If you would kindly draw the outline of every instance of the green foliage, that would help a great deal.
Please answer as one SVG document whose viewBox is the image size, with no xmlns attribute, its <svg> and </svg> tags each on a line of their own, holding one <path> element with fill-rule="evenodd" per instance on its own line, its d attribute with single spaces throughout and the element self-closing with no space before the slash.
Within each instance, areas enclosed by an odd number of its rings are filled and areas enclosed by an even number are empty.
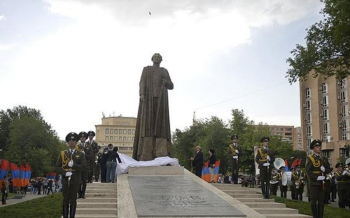
<svg viewBox="0 0 350 218">
<path fill-rule="evenodd" d="M 307 31 L 306 42 L 306 46 L 296 45 L 295 49 L 291 51 L 293 57 L 287 59 L 287 63 L 292 67 L 287 72 L 288 79 L 291 84 L 297 81 L 298 79 L 302 81 L 307 80 L 308 75 L 311 70 L 315 70 L 313 76 L 317 77 L 319 74 L 326 78 L 334 76 L 338 79 L 342 79 L 346 77 L 350 74 L 350 1 L 346 0 L 322 0 L 325 4 L 325 8 L 320 13 L 324 15 L 324 19 L 321 21 L 312 25 Z"/>
<path fill-rule="evenodd" d="M 258 125 L 254 125 L 254 121 L 250 120 L 245 115 L 243 110 L 234 109 L 232 112 L 232 120 L 227 124 L 217 117 L 213 117 L 200 121 L 183 131 L 177 129 L 173 135 L 173 142 L 174 156 L 178 158 L 181 165 L 188 169 L 191 169 L 191 164 L 190 157 L 195 155 L 195 148 L 197 145 L 201 146 L 206 161 L 208 156 L 208 152 L 211 148 L 215 150 L 217 159 L 221 159 L 220 172 L 225 174 L 230 171 L 231 159 L 232 158 L 228 146 L 231 142 L 230 138 L 232 134 L 237 134 L 239 137 L 239 143 L 242 149 L 240 155 L 240 169 L 243 173 L 254 174 L 255 170 L 254 151 L 254 146 L 259 146 L 261 138 L 264 136 L 270 136 L 270 141 L 269 146 L 276 156 L 284 159 L 289 157 L 292 152 L 292 147 L 289 143 L 281 141 L 280 137 L 271 135 L 269 128 L 266 124 L 259 123 Z"/>
<path fill-rule="evenodd" d="M 54 218 L 61 217 L 62 213 L 62 194 L 54 194 L 48 196 L 12 205 L 4 207 L 0 207 L 0 213 L 2 218 L 10 218 L 14 217 L 27 218 L 38 218 L 36 217 Z"/>
<path fill-rule="evenodd" d="M 309 215 L 313 216 L 312 215 L 310 204 L 309 202 L 305 202 L 294 200 L 273 196 L 272 196 L 275 200 L 275 202 L 282 203 L 286 204 L 286 207 L 296 209 L 298 209 L 299 213 L 302 214 Z M 347 218 L 349 217 L 349 213 L 346 209 L 330 206 L 325 205 L 324 210 L 324 218 L 335 218 L 333 217 L 340 218 Z"/>
<path fill-rule="evenodd" d="M 43 176 L 48 172 L 53 170 L 60 150 L 64 147 L 64 143 L 60 142 L 56 134 L 44 120 L 39 111 L 20 106 L 12 110 L 2 111 L 0 113 L 0 125 L 4 134 L 2 135 L 7 137 L 4 141 L 10 142 L 5 145 L 4 157 L 13 163 L 22 164 L 29 163 L 32 169 L 32 177 Z"/>
</svg>

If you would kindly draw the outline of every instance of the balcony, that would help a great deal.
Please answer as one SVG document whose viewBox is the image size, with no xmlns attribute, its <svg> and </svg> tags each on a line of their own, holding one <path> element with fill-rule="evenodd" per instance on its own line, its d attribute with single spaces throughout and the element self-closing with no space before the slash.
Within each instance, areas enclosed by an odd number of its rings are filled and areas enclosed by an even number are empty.
<svg viewBox="0 0 350 218">
<path fill-rule="evenodd" d="M 322 150 L 334 150 L 334 142 L 323 142 L 322 145 Z"/>
</svg>

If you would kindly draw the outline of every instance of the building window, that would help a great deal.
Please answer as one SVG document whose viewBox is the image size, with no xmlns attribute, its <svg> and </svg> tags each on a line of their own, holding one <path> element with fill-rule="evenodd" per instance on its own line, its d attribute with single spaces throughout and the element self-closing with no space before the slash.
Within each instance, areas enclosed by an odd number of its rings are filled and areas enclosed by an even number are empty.
<svg viewBox="0 0 350 218">
<path fill-rule="evenodd" d="M 114 137 L 114 141 L 117 141 L 118 139 L 118 137 Z"/>
<path fill-rule="evenodd" d="M 134 137 L 132 137 L 132 141 L 134 141 Z"/>
<path fill-rule="evenodd" d="M 327 85 L 328 84 L 324 83 L 322 85 L 322 93 L 327 93 Z"/>
<path fill-rule="evenodd" d="M 118 134 L 118 129 L 114 129 L 114 134 Z"/>
<path fill-rule="evenodd" d="M 348 133 L 343 133 L 342 136 L 342 140 L 348 140 L 349 136 L 348 138 Z"/>
<path fill-rule="evenodd" d="M 322 99 L 322 106 L 326 107 L 327 105 L 328 107 L 328 96 L 323 96 Z"/>
<path fill-rule="evenodd" d="M 311 104 L 310 100 L 307 100 L 305 103 L 305 107 L 307 111 L 311 111 Z"/>
<path fill-rule="evenodd" d="M 122 129 L 119 129 L 119 134 L 122 134 Z"/>
<path fill-rule="evenodd" d="M 345 91 L 341 91 L 340 100 L 342 102 L 347 102 L 347 96 Z"/>
<path fill-rule="evenodd" d="M 110 129 L 110 134 L 113 134 L 113 129 Z"/>
<path fill-rule="evenodd" d="M 324 123 L 323 126 L 323 133 L 325 134 L 329 134 L 329 123 Z"/>
<path fill-rule="evenodd" d="M 128 137 L 127 140 L 130 141 L 131 141 L 131 137 Z"/>
<path fill-rule="evenodd" d="M 113 136 L 110 136 L 110 140 L 113 141 Z"/>
<path fill-rule="evenodd" d="M 122 141 L 122 136 L 119 136 L 119 141 Z"/>
<path fill-rule="evenodd" d="M 328 157 L 326 158 L 330 158 L 331 154 L 330 155 L 331 151 L 327 150 L 324 151 L 322 151 L 323 156 Z"/>
<path fill-rule="evenodd" d="M 135 133 L 135 129 L 133 129 L 132 132 L 133 136 Z"/>
<path fill-rule="evenodd" d="M 310 98 L 311 96 L 311 90 L 308 88 L 306 88 L 305 91 L 305 96 L 306 98 Z"/>
<path fill-rule="evenodd" d="M 131 129 L 128 129 L 128 135 L 132 134 L 131 133 Z"/>
<path fill-rule="evenodd" d="M 341 87 L 342 89 L 346 88 L 347 84 L 346 79 L 342 79 L 341 83 Z"/>
<path fill-rule="evenodd" d="M 109 129 L 105 129 L 105 134 L 109 134 Z"/>
<path fill-rule="evenodd" d="M 124 141 L 126 141 L 126 137 L 124 135 L 123 140 Z"/>
<path fill-rule="evenodd" d="M 306 132 L 307 136 L 311 136 L 311 127 L 309 124 L 306 128 Z"/>
<path fill-rule="evenodd" d="M 306 115 L 307 119 L 306 117 L 306 121 L 308 124 L 312 123 L 312 118 L 311 113 L 307 113 Z"/>
<path fill-rule="evenodd" d="M 105 138 L 105 141 L 108 141 L 109 139 L 109 137 L 107 135 Z"/>
<path fill-rule="evenodd" d="M 342 127 L 342 130 L 345 131 L 343 132 L 348 131 L 348 123 L 349 121 L 348 120 L 344 120 Z"/>
<path fill-rule="evenodd" d="M 323 120 L 328 120 L 329 118 L 329 113 L 328 109 L 324 109 L 326 110 L 323 110 L 323 115 L 322 113 L 323 117 Z"/>
<path fill-rule="evenodd" d="M 125 129 L 123 129 L 123 134 L 127 134 L 127 130 Z"/>
</svg>

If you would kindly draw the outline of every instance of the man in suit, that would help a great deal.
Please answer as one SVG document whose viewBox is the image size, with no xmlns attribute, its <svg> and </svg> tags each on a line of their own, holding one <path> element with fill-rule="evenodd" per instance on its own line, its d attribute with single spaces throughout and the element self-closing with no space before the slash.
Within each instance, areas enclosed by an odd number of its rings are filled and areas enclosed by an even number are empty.
<svg viewBox="0 0 350 218">
<path fill-rule="evenodd" d="M 272 169 L 272 167 L 270 167 L 270 163 L 274 163 L 272 162 L 274 161 L 272 157 L 271 152 L 268 148 L 269 137 L 263 137 L 261 140 L 262 144 L 262 148 L 259 148 L 258 152 L 254 160 L 258 163 L 260 171 L 260 177 L 262 193 L 264 197 L 264 199 L 269 199 L 271 173 Z"/>
<path fill-rule="evenodd" d="M 229 151 L 231 163 L 232 177 L 232 183 L 237 184 L 238 184 L 238 180 L 239 164 L 238 160 L 239 162 L 240 149 L 238 143 L 238 136 L 236 135 L 231 136 L 232 144 L 229 145 Z"/>
<path fill-rule="evenodd" d="M 98 143 L 93 140 L 94 136 L 95 138 L 95 133 L 96 132 L 92 131 L 87 132 L 89 140 L 88 138 L 87 144 L 91 146 L 93 152 L 93 156 L 90 160 L 90 169 L 88 177 L 88 182 L 91 183 L 92 183 L 92 180 L 96 166 L 97 163 L 95 162 L 97 157 L 98 151 L 99 153 L 99 148 Z"/>
<path fill-rule="evenodd" d="M 62 175 L 62 192 L 63 196 L 62 207 L 63 218 L 68 218 L 68 214 L 70 214 L 70 218 L 75 218 L 76 204 L 77 194 L 81 180 L 81 171 L 85 170 L 86 164 L 85 154 L 77 150 L 76 147 L 78 139 L 78 134 L 71 132 L 66 137 L 66 141 L 69 145 L 69 149 L 61 152 L 56 163 L 56 171 Z"/>
<path fill-rule="evenodd" d="M 322 142 L 319 140 L 313 140 L 310 145 L 310 148 L 314 153 L 308 156 L 307 155 L 306 164 L 306 173 L 308 176 L 308 182 L 310 185 L 310 194 L 311 208 L 313 217 L 318 218 L 323 218 L 324 209 L 325 189 L 325 182 L 326 174 L 330 173 L 330 165 L 327 158 L 321 155 L 321 150 Z"/>
<path fill-rule="evenodd" d="M 203 159 L 203 154 L 201 150 L 201 147 L 200 146 L 196 146 L 196 153 L 195 157 L 191 157 L 193 167 L 195 167 L 195 173 L 200 179 L 202 175 Z"/>
<path fill-rule="evenodd" d="M 78 194 L 78 198 L 84 198 L 85 200 L 85 194 L 87 183 L 88 176 L 90 169 L 90 164 L 91 160 L 93 157 L 93 151 L 91 147 L 87 142 L 86 144 L 87 134 L 86 132 L 80 132 L 79 134 L 80 142 L 76 147 L 77 149 L 85 154 L 86 164 L 86 169 L 81 172 L 82 182 L 79 189 Z"/>
</svg>

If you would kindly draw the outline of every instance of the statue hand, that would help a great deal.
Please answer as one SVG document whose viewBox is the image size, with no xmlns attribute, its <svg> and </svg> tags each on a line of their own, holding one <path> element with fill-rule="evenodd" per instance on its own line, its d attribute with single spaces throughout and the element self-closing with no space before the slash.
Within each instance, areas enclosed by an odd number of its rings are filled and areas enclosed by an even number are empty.
<svg viewBox="0 0 350 218">
<path fill-rule="evenodd" d="M 166 86 L 167 82 L 164 78 L 162 81 L 162 85 L 165 86 Z"/>
</svg>

